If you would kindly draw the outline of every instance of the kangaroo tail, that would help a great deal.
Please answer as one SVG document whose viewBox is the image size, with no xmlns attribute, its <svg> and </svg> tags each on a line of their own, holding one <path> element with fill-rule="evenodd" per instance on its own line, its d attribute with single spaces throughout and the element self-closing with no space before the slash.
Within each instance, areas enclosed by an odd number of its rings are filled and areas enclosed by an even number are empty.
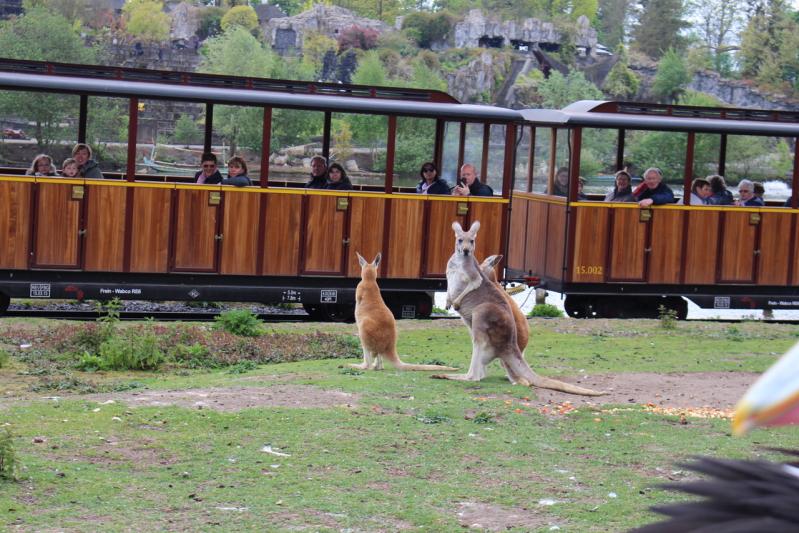
<svg viewBox="0 0 799 533">
<path fill-rule="evenodd" d="M 534 377 L 530 382 L 530 386 L 553 390 L 579 395 L 588 396 L 600 396 L 607 393 L 603 391 L 596 391 L 554 379 L 541 376 L 534 373 Z"/>
<path fill-rule="evenodd" d="M 421 364 L 413 364 L 405 363 L 400 359 L 399 355 L 395 352 L 390 354 L 385 354 L 384 359 L 398 370 L 423 371 L 454 371 L 459 369 L 443 365 Z"/>
<path fill-rule="evenodd" d="M 439 370 L 450 371 L 454 371 L 458 370 L 458 368 L 441 365 L 421 364 L 409 364 L 400 362 L 396 368 L 403 370 L 422 371 L 435 371 Z"/>
</svg>

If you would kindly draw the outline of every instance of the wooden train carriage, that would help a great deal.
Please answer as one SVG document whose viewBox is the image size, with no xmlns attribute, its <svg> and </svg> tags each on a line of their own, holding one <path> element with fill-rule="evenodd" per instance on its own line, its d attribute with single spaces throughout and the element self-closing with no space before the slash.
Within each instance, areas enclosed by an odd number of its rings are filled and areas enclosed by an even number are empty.
<svg viewBox="0 0 799 533">
<path fill-rule="evenodd" d="M 538 276 L 544 286 L 566 294 L 566 310 L 573 316 L 657 316 L 660 304 L 686 315 L 685 297 L 703 307 L 791 309 L 799 307 L 799 258 L 795 252 L 797 240 L 797 173 L 796 140 L 799 135 L 799 113 L 600 102 L 578 102 L 561 111 L 531 110 L 522 112 L 528 122 L 520 133 L 510 229 L 508 266 L 513 276 Z M 666 205 L 642 208 L 636 203 L 603 202 L 603 194 L 579 198 L 579 176 L 590 174 L 591 164 L 585 164 L 586 157 L 596 159 L 587 148 L 586 137 L 590 135 L 593 146 L 609 148 L 607 175 L 624 167 L 631 154 L 647 153 L 630 144 L 657 137 L 661 151 L 668 147 L 671 153 L 649 152 L 672 166 L 663 173 L 677 190 L 676 196 L 690 197 L 692 179 L 712 174 L 748 176 L 771 163 L 769 153 L 745 154 L 747 149 L 760 143 L 777 145 L 789 158 L 781 164 L 789 173 L 774 180 L 791 198 L 768 201 L 765 207 Z M 568 169 L 569 187 L 566 197 L 551 194 L 557 169 Z M 640 161 L 641 172 L 653 163 Z"/>
<path fill-rule="evenodd" d="M 85 142 L 89 96 L 122 98 L 128 101 L 127 169 L 121 179 L 96 180 L 0 175 L 0 293 L 6 306 L 10 297 L 47 298 L 222 300 L 302 303 L 321 318 L 348 317 L 352 312 L 355 288 L 360 272 L 354 251 L 370 258 L 382 252 L 381 283 L 390 306 L 401 316 L 429 315 L 432 305 L 430 291 L 445 289 L 445 264 L 452 250 L 451 222 L 482 221 L 479 255 L 503 253 L 506 240 L 514 141 L 519 115 L 511 110 L 460 104 L 444 93 L 399 89 L 386 89 L 163 72 L 0 60 L 0 89 L 65 93 L 80 98 L 77 141 Z M 210 112 L 219 103 L 263 108 L 264 123 L 259 186 L 241 188 L 175 182 L 136 174 L 138 112 L 142 99 L 202 102 Z M 331 155 L 331 114 L 386 116 L 385 168 L 381 185 L 359 185 L 352 192 L 302 189 L 302 184 L 270 180 L 270 141 L 275 125 L 268 122 L 277 108 L 316 111 L 324 116 L 322 155 Z M 476 163 L 483 180 L 492 179 L 498 195 L 486 198 L 407 194 L 393 183 L 397 124 L 404 116 L 434 120 L 436 133 L 425 159 L 456 169 L 464 161 Z M 212 111 L 205 118 L 205 151 L 210 151 L 213 134 Z"/>
</svg>

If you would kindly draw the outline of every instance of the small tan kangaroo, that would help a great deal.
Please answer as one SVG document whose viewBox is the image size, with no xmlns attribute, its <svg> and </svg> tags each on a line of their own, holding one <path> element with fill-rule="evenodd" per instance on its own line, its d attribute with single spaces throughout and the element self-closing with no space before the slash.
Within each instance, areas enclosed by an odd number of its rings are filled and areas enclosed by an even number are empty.
<svg viewBox="0 0 799 533">
<path fill-rule="evenodd" d="M 353 368 L 383 370 L 383 359 L 396 368 L 402 370 L 457 370 L 456 368 L 440 365 L 407 364 L 401 361 L 396 350 L 397 335 L 396 324 L 393 314 L 385 304 L 382 298 L 377 282 L 377 269 L 381 260 L 381 253 L 377 255 L 372 263 L 367 262 L 360 254 L 356 252 L 361 269 L 361 280 L 356 288 L 355 320 L 358 328 L 364 358 L 363 363 L 348 365 Z"/>
<path fill-rule="evenodd" d="M 604 393 L 538 375 L 527 364 L 518 345 L 516 325 L 511 307 L 500 289 L 486 277 L 474 257 L 475 241 L 480 225 L 476 220 L 467 233 L 456 221 L 452 226 L 455 233 L 455 251 L 447 263 L 447 303 L 458 311 L 471 332 L 473 350 L 469 371 L 465 374 L 447 374 L 431 376 L 436 378 L 466 381 L 478 381 L 485 377 L 487 365 L 497 357 L 501 360 L 511 383 L 582 395 L 597 396 Z"/>
</svg>

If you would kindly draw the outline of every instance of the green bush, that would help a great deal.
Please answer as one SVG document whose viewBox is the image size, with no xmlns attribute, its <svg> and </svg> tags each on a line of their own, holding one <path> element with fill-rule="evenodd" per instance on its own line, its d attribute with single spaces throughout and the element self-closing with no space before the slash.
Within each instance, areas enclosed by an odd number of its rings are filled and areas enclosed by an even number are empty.
<svg viewBox="0 0 799 533">
<path fill-rule="evenodd" d="M 254 315 L 250 310 L 235 310 L 225 311 L 215 318 L 216 323 L 214 327 L 235 335 L 249 337 L 256 337 L 262 335 L 264 332 L 263 322 Z"/>
<path fill-rule="evenodd" d="M 661 328 L 669 330 L 676 328 L 677 311 L 667 308 L 661 304 L 658 308 L 660 324 Z"/>
<path fill-rule="evenodd" d="M 537 304 L 533 308 L 528 315 L 528 317 L 540 317 L 557 318 L 563 316 L 563 312 L 555 306 L 550 304 Z"/>
<path fill-rule="evenodd" d="M 9 355 L 7 351 L 3 349 L 0 349 L 0 368 L 1 368 L 7 365 L 9 359 Z"/>
<path fill-rule="evenodd" d="M 159 340 L 151 328 L 144 328 L 140 331 L 130 329 L 122 335 L 115 336 L 103 343 L 100 348 L 99 355 L 105 365 L 102 369 L 125 370 L 155 370 L 165 361 L 165 355 L 159 345 Z"/>
<path fill-rule="evenodd" d="M 0 480 L 16 480 L 18 465 L 13 445 L 13 441 L 10 432 L 5 428 L 0 435 Z"/>
</svg>

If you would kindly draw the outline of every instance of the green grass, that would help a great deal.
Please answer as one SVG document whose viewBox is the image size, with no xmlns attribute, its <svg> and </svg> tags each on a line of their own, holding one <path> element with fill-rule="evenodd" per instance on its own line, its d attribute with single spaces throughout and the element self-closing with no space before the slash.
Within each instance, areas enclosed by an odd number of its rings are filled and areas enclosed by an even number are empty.
<svg viewBox="0 0 799 533">
<path fill-rule="evenodd" d="M 457 513 L 461 502 L 478 502 L 538 514 L 542 532 L 557 524 L 561 531 L 621 531 L 654 520 L 647 507 L 679 497 L 653 487 L 689 475 L 674 463 L 697 453 L 741 458 L 763 453 L 762 446 L 796 446 L 799 431 L 794 428 L 759 430 L 744 438 L 731 438 L 728 420 L 692 419 L 684 426 L 675 417 L 652 414 L 632 404 L 611 413 L 581 407 L 563 416 L 546 416 L 523 404 L 535 391 L 509 385 L 496 362 L 483 382 L 475 384 L 432 380 L 422 372 L 344 372 L 345 360 L 317 360 L 230 368 L 144 372 L 74 373 L 76 379 L 117 386 L 135 381 L 136 390 L 306 385 L 358 395 L 352 405 L 323 408 L 255 407 L 232 412 L 170 406 L 140 407 L 95 401 L 69 391 L 32 392 L 40 377 L 24 374 L 27 365 L 12 357 L 0 375 L 0 426 L 8 423 L 20 467 L 17 482 L 0 480 L 0 529 L 93 531 L 162 530 L 288 531 L 301 526 L 310 531 L 390 531 L 408 529 L 462 532 Z M 557 319 L 532 321 L 527 360 L 543 375 L 574 375 L 579 368 L 594 373 L 639 372 L 762 371 L 797 340 L 797 328 L 789 325 L 678 323 L 675 330 L 663 330 L 658 321 L 583 321 Z M 435 359 L 464 368 L 469 364 L 470 340 L 462 323 L 454 321 L 400 322 L 400 354 L 409 363 Z M 354 325 L 285 324 L 277 331 L 353 333 Z M 0 323 L 0 345 L 19 324 L 4 318 Z M 291 457 L 280 457 L 260 451 L 267 444 Z M 58 394 L 60 401 L 40 398 Z"/>
</svg>

